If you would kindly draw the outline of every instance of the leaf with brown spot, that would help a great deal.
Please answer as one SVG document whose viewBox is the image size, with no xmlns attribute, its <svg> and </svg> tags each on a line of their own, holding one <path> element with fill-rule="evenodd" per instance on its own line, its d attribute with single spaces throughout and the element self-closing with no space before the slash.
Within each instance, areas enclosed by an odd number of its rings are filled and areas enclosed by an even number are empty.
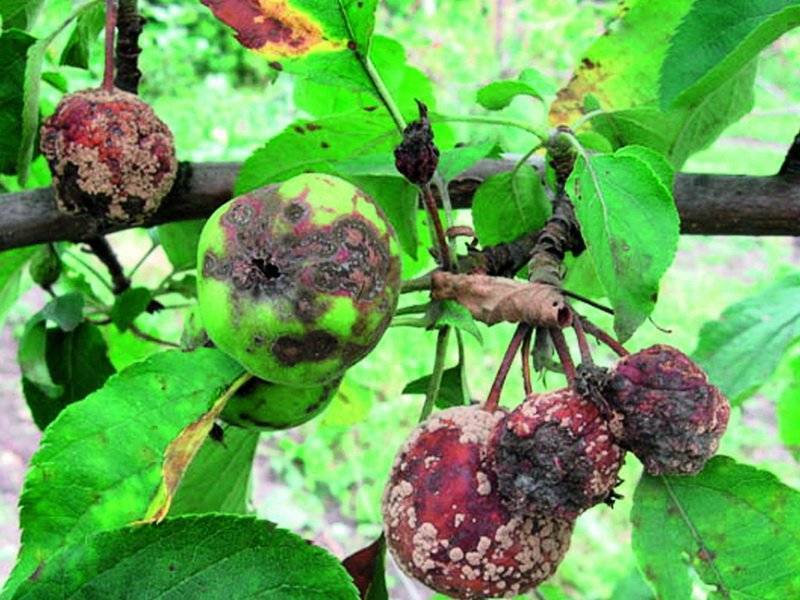
<svg viewBox="0 0 800 600">
<path fill-rule="evenodd" d="M 219 20 L 232 28 L 238 41 L 245 47 L 262 55 L 276 68 L 321 82 L 347 86 L 375 94 L 374 88 L 360 60 L 368 53 L 374 24 L 374 14 L 378 0 L 333 0 L 326 2 L 307 0 L 202 0 Z"/>
<path fill-rule="evenodd" d="M 730 124 L 749 112 L 754 101 L 753 86 L 755 75 L 755 64 L 751 63 L 703 97 L 666 111 L 659 110 L 659 74 L 674 32 L 692 4 L 692 0 L 652 0 L 636 3 L 628 10 L 622 10 L 619 19 L 610 26 L 606 34 L 596 39 L 581 58 L 569 83 L 558 92 L 557 98 L 550 108 L 551 124 L 570 124 L 590 109 L 586 106 L 587 96 L 607 112 L 592 119 L 592 128 L 612 141 L 615 148 L 636 144 L 647 146 L 667 156 L 675 167 L 679 167 L 691 154 L 709 145 Z"/>
<path fill-rule="evenodd" d="M 570 318 L 569 310 L 560 292 L 550 285 L 538 283 L 527 283 L 505 278 L 482 275 L 469 275 L 434 272 L 431 281 L 431 297 L 436 300 L 455 300 L 468 309 L 476 319 L 490 325 L 502 322 L 524 322 L 535 326 L 554 327 L 563 327 L 569 324 Z"/>
<path fill-rule="evenodd" d="M 211 409 L 203 414 L 196 420 L 184 428 L 166 449 L 162 469 L 162 483 L 142 523 L 160 522 L 165 518 L 169 511 L 176 491 L 184 475 L 193 459 L 203 444 L 207 440 L 212 427 L 233 394 L 253 376 L 249 374 L 245 374 L 235 381 L 219 398 L 214 404 Z"/>
<path fill-rule="evenodd" d="M 242 373 L 242 367 L 219 350 L 202 348 L 191 352 L 169 351 L 156 354 L 131 366 L 108 379 L 104 386 L 81 401 L 67 406 L 45 431 L 39 450 L 33 455 L 20 501 L 21 547 L 16 566 L 4 589 L 8 595 L 56 551 L 94 533 L 124 526 L 147 517 L 162 486 L 165 457 L 174 440 L 205 414 L 216 409 L 220 396 Z"/>
</svg>

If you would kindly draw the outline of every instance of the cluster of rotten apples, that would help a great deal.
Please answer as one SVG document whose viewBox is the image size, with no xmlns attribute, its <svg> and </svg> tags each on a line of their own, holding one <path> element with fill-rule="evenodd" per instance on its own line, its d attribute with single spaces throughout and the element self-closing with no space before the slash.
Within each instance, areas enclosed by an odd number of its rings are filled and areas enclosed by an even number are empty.
<svg viewBox="0 0 800 600">
<path fill-rule="evenodd" d="M 222 418 L 231 425 L 262 430 L 286 429 L 304 423 L 322 412 L 334 397 L 344 372 L 368 353 L 378 342 L 394 314 L 399 296 L 400 264 L 397 237 L 380 208 L 365 193 L 343 180 L 329 175 L 309 173 L 247 193 L 224 204 L 208 219 L 200 237 L 198 255 L 198 309 L 205 332 L 210 340 L 255 375 L 227 405 Z M 177 167 L 173 138 L 168 128 L 145 103 L 131 93 L 99 87 L 65 96 L 41 129 L 41 149 L 50 166 L 58 209 L 68 214 L 88 215 L 105 222 L 141 223 L 153 214 L 175 181 Z M 31 270 L 38 283 L 49 287 L 58 277 L 60 264 L 51 251 Z"/>
<path fill-rule="evenodd" d="M 576 516 L 599 503 L 612 503 L 626 449 L 641 459 L 647 472 L 654 475 L 696 474 L 715 451 L 728 422 L 729 404 L 697 365 L 675 348 L 659 345 L 623 357 L 610 372 L 594 368 L 588 377 L 595 379 L 592 385 L 575 385 L 553 392 L 529 395 L 513 412 L 476 405 L 451 408 L 435 414 L 413 431 L 396 458 L 382 502 L 387 543 L 401 569 L 435 590 L 457 598 L 484 598 L 512 596 L 530 590 L 553 574 L 568 548 Z"/>
</svg>

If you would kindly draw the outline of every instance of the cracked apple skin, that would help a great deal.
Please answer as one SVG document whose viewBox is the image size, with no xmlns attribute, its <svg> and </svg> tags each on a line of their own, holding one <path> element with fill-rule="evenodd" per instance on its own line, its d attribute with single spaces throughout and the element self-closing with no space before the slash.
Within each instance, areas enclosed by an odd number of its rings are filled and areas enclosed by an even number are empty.
<svg viewBox="0 0 800 600">
<path fill-rule="evenodd" d="M 201 316 L 211 340 L 259 378 L 275 383 L 301 387 L 319 386 L 337 380 L 345 370 L 367 355 L 383 335 L 397 306 L 400 282 L 400 263 L 397 237 L 380 208 L 369 196 L 346 181 L 333 176 L 315 173 L 300 175 L 279 184 L 262 187 L 227 202 L 209 218 L 201 234 L 198 250 L 198 300 Z"/>
<path fill-rule="evenodd" d="M 289 429 L 303 424 L 311 420 L 323 412 L 335 396 L 340 380 L 320 386 L 299 388 L 253 379 L 246 384 L 231 398 L 221 415 L 222 420 L 237 427 L 261 431 L 273 431 Z"/>
</svg>

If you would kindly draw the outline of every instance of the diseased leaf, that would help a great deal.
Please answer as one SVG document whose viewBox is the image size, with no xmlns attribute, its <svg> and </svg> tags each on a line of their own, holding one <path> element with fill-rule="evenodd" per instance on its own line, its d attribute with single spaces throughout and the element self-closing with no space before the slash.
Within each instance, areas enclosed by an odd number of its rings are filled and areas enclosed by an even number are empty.
<svg viewBox="0 0 800 600">
<path fill-rule="evenodd" d="M 784 33 L 800 25 L 800 2 L 788 0 L 733 0 L 721 3 L 716 0 L 696 0 L 674 34 L 662 66 L 660 81 L 660 102 L 663 109 L 675 104 L 683 104 L 693 102 L 714 90 L 734 76 L 749 63 L 764 49 Z"/>
<path fill-rule="evenodd" d="M 248 504 L 252 467 L 260 432 L 231 427 L 226 427 L 221 442 L 208 436 L 186 471 L 175 494 L 169 514 L 173 516 L 216 512 L 236 514 L 247 514 L 249 510 Z"/>
<path fill-rule="evenodd" d="M 62 52 L 59 60 L 59 64 L 85 69 L 89 69 L 89 57 L 92 44 L 97 41 L 100 32 L 104 29 L 105 17 L 105 7 L 103 3 L 97 3 L 79 16 L 75 27 Z"/>
<path fill-rule="evenodd" d="M 350 575 L 359 591 L 360 599 L 365 600 L 389 600 L 385 579 L 385 565 L 386 543 L 383 533 L 376 541 L 364 548 L 354 553 L 342 561 L 342 565 Z"/>
<path fill-rule="evenodd" d="M 649 147 L 664 154 L 677 169 L 690 155 L 710 145 L 726 127 L 751 110 L 754 102 L 755 61 L 746 66 L 719 86 L 693 101 L 665 111 L 660 110 L 658 104 L 658 77 L 672 34 L 691 7 L 692 0 L 651 0 L 624 5 L 618 20 L 609 26 L 607 34 L 598 38 L 585 53 L 568 85 L 559 91 L 557 100 L 551 105 L 550 118 L 552 124 L 570 124 L 590 110 L 601 108 L 608 111 L 591 119 L 592 127 L 611 141 L 616 148 L 636 144 Z"/>
<path fill-rule="evenodd" d="M 375 90 L 361 63 L 361 57 L 368 55 L 377 0 L 338 0 L 334 2 L 318 2 L 314 0 L 301 0 L 271 1 L 255 3 L 248 0 L 202 0 L 219 20 L 233 28 L 240 44 L 264 56 L 273 68 L 311 78 L 321 83 L 334 84 L 375 94 Z"/>
<path fill-rule="evenodd" d="M 484 247 L 514 240 L 523 234 L 541 228 L 550 215 L 551 207 L 537 173 L 531 168 L 523 167 L 514 172 L 508 172 L 489 176 L 477 189 L 473 198 L 472 208 L 473 222 L 477 236 Z"/>
<path fill-rule="evenodd" d="M 197 262 L 197 250 L 200 233 L 205 222 L 204 220 L 192 220 L 165 224 L 158 227 L 158 238 L 170 262 L 176 270 L 181 270 L 195 267 Z"/>
<path fill-rule="evenodd" d="M 212 409 L 220 396 L 242 372 L 241 366 L 219 350 L 199 349 L 190 353 L 175 351 L 161 352 L 108 379 L 104 387 L 84 399 L 65 408 L 45 432 L 39 449 L 31 460 L 20 502 L 20 522 L 23 530 L 18 561 L 3 594 L 10 596 L 17 587 L 62 547 L 81 542 L 86 535 L 123 526 L 146 517 L 163 482 L 166 453 L 176 440 Z"/>
<path fill-rule="evenodd" d="M 738 463 L 727 457 L 715 457 L 698 476 L 643 477 L 634 494 L 631 518 L 633 525 L 633 549 L 641 570 L 663 600 L 682 600 L 692 597 L 692 570 L 704 583 L 717 588 L 714 597 L 745 598 L 794 598 L 800 596 L 800 555 L 796 551 L 800 542 L 800 493 L 782 483 L 772 474 Z"/>
<path fill-rule="evenodd" d="M 24 376 L 22 382 L 23 391 L 35 424 L 43 431 L 66 406 L 80 400 L 102 387 L 105 382 L 115 371 L 108 358 L 108 348 L 97 326 L 87 322 L 83 322 L 71 331 L 50 328 L 45 331 L 43 354 L 45 367 L 50 378 L 50 386 L 40 386 L 38 382 Z M 52 386 L 58 386 L 55 391 Z"/>
<path fill-rule="evenodd" d="M 575 212 L 598 277 L 605 289 L 615 311 L 614 329 L 622 341 L 627 340 L 652 311 L 656 303 L 660 280 L 674 258 L 679 236 L 679 218 L 671 193 L 659 180 L 649 165 L 634 156 L 615 155 L 597 155 L 579 159 L 567 182 L 567 190 L 575 206 Z"/>
<path fill-rule="evenodd" d="M 172 598 L 226 598 L 230 600 L 249 598 L 282 598 L 294 600 L 358 600 L 359 596 L 348 574 L 335 558 L 326 551 L 271 523 L 244 516 L 222 515 L 202 515 L 171 519 L 159 525 L 127 527 L 98 534 L 64 548 L 44 564 L 36 577 L 23 583 L 13 598 L 23 600 L 62 598 L 109 598 L 123 596 L 134 598 L 155 597 Z"/>
<path fill-rule="evenodd" d="M 0 173 L 10 175 L 16 174 L 20 140 L 22 133 L 22 116 L 24 101 L 24 90 L 25 70 L 28 50 L 37 42 L 35 38 L 22 31 L 11 29 L 0 34 Z M 7 24 L 4 18 L 3 22 L 4 28 Z"/>
<path fill-rule="evenodd" d="M 700 331 L 698 345 L 692 357 L 705 369 L 711 382 L 719 387 L 735 407 L 751 395 L 770 377 L 788 348 L 800 338 L 800 274 L 793 274 L 758 293 L 731 305 L 724 310 L 719 320 L 706 323 Z"/>
<path fill-rule="evenodd" d="M 302 120 L 296 122 L 271 139 L 245 161 L 238 176 L 234 192 L 239 195 L 267 184 L 279 182 L 305 172 L 335 172 L 334 162 L 365 154 L 373 154 L 381 150 L 388 152 L 397 144 L 400 138 L 390 117 L 384 109 L 367 112 L 360 110 L 325 117 L 311 121 Z"/>
<path fill-rule="evenodd" d="M 116 298 L 110 314 L 112 320 L 119 330 L 124 332 L 132 325 L 135 319 L 143 313 L 149 304 L 152 298 L 151 290 L 141 287 L 135 287 L 127 290 L 118 296 Z"/>
</svg>

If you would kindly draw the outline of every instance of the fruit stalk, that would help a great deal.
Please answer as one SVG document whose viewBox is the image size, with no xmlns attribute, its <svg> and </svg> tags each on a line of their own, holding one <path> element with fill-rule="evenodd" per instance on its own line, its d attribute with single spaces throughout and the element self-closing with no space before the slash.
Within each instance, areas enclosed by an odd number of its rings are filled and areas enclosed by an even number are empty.
<svg viewBox="0 0 800 600">
<path fill-rule="evenodd" d="M 114 87 L 114 50 L 115 32 L 117 17 L 116 0 L 106 0 L 105 40 L 105 67 L 102 87 L 107 91 L 112 91 Z"/>
<path fill-rule="evenodd" d="M 501 393 L 512 362 L 524 339 L 531 332 L 531 326 L 526 323 L 520 323 L 517 327 L 515 333 L 510 342 L 491 387 L 484 406 L 485 410 L 492 412 L 497 410 Z"/>
<path fill-rule="evenodd" d="M 549 332 L 560 361 L 562 365 L 569 385 L 572 386 L 577 378 L 577 373 L 567 345 L 566 340 L 561 330 L 557 328 L 551 328 Z"/>
<path fill-rule="evenodd" d="M 575 315 L 575 320 L 580 320 L 582 326 L 585 331 L 594 336 L 621 357 L 627 356 L 629 353 L 619 342 L 601 328 L 597 326 L 587 319 L 581 316 Z"/>
<path fill-rule="evenodd" d="M 530 363 L 530 353 L 533 331 L 531 327 L 523 339 L 521 350 L 522 372 L 524 390 L 526 397 L 533 393 Z"/>
</svg>

